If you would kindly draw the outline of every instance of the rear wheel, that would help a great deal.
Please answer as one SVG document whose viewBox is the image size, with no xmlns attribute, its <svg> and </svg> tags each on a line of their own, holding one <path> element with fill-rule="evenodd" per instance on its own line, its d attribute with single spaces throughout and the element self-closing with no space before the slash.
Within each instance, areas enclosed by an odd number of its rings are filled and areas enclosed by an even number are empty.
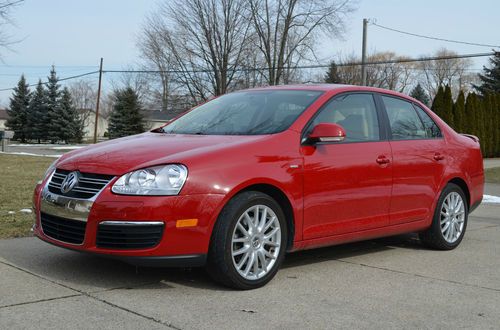
<svg viewBox="0 0 500 330">
<path fill-rule="evenodd" d="M 211 276 L 217 281 L 227 286 L 240 289 L 251 289 L 263 286 L 274 277 L 283 260 L 287 244 L 287 229 L 283 212 L 278 203 L 269 196 L 260 192 L 249 191 L 241 193 L 232 199 L 225 207 L 221 213 L 215 226 L 212 237 L 207 268 Z"/>
<path fill-rule="evenodd" d="M 459 186 L 450 183 L 444 189 L 438 201 L 431 227 L 420 235 L 423 242 L 429 247 L 442 250 L 448 250 L 453 249 L 459 245 L 465 233 L 468 217 L 468 207 L 464 193 Z"/>
</svg>

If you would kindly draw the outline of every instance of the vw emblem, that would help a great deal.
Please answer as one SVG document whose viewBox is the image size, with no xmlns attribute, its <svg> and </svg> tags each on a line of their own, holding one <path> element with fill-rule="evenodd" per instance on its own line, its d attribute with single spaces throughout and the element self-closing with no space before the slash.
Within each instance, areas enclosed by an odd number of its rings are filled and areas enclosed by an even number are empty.
<svg viewBox="0 0 500 330">
<path fill-rule="evenodd" d="M 70 173 L 69 173 L 63 181 L 62 181 L 60 190 L 61 190 L 62 193 L 65 194 L 72 190 L 78 182 L 79 177 L 79 173 L 75 171 Z"/>
</svg>

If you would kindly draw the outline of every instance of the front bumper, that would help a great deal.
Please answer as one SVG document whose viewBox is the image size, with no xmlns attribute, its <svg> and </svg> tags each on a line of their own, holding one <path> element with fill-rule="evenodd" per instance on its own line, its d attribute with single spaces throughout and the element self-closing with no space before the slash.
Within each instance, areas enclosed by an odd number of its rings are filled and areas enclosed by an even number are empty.
<svg viewBox="0 0 500 330">
<path fill-rule="evenodd" d="M 78 251 L 98 254 L 119 259 L 136 265 L 149 266 L 202 266 L 205 262 L 213 226 L 222 206 L 225 195 L 219 194 L 203 194 L 180 196 L 131 196 L 117 195 L 112 193 L 108 185 L 90 204 L 64 200 L 60 203 L 42 203 L 43 185 L 38 185 L 35 190 L 34 198 L 35 216 L 34 234 L 41 239 L 56 246 Z M 152 247 L 144 248 L 99 248 L 97 242 L 98 227 L 102 222 L 121 222 L 135 223 L 148 222 L 164 223 L 162 234 L 158 244 Z M 70 244 L 45 234 L 41 224 L 41 211 L 45 214 L 86 222 L 85 233 L 82 244 Z M 177 221 L 184 219 L 197 219 L 197 226 L 187 227 L 177 227 Z M 50 200 L 47 196 L 43 198 Z"/>
<path fill-rule="evenodd" d="M 170 256 L 135 256 L 115 255 L 111 255 L 104 253 L 96 253 L 80 249 L 74 249 L 74 248 L 59 244 L 54 244 L 52 240 L 43 238 L 47 236 L 43 236 L 36 235 L 42 240 L 59 247 L 78 252 L 96 255 L 102 257 L 121 261 L 139 267 L 202 267 L 206 264 L 207 254 L 180 255 Z"/>
</svg>

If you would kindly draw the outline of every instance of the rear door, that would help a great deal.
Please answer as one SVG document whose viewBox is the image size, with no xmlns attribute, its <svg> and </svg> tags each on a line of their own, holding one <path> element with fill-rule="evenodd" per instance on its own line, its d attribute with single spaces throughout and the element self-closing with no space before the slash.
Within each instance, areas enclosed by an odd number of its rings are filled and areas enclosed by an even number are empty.
<svg viewBox="0 0 500 330">
<path fill-rule="evenodd" d="M 381 102 L 386 112 L 390 129 L 390 140 L 393 156 L 393 187 L 390 211 L 390 224 L 392 225 L 422 220 L 433 214 L 432 206 L 440 185 L 443 175 L 446 161 L 445 142 L 438 127 L 422 108 L 404 99 L 386 95 L 380 95 Z"/>
<path fill-rule="evenodd" d="M 392 183 L 392 159 L 390 145 L 386 138 L 386 132 L 379 123 L 379 115 L 373 95 L 369 93 L 353 93 L 336 96 L 319 110 L 317 115 L 307 127 L 304 136 L 320 123 L 335 123 L 340 125 L 346 130 L 346 138 L 343 142 L 327 143 L 319 143 L 313 146 L 302 146 L 304 161 L 304 216 L 303 239 L 309 239 L 337 235 L 387 226 L 389 222 L 389 211 Z"/>
</svg>

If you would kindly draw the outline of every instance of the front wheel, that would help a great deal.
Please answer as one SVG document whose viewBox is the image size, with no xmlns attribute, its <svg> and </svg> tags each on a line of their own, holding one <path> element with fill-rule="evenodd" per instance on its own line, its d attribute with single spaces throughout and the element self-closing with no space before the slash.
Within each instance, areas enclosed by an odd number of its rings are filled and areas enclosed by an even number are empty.
<svg viewBox="0 0 500 330">
<path fill-rule="evenodd" d="M 275 276 L 283 260 L 287 244 L 287 229 L 284 214 L 278 203 L 268 195 L 260 192 L 248 191 L 237 195 L 225 206 L 218 219 L 213 231 L 207 268 L 211 276 L 217 281 L 227 286 L 239 289 L 253 289 L 263 286 Z"/>
<path fill-rule="evenodd" d="M 458 246 L 462 240 L 467 226 L 468 214 L 468 207 L 464 193 L 459 186 L 450 183 L 444 189 L 438 201 L 431 227 L 420 235 L 423 242 L 429 247 L 442 250 L 451 250 Z"/>
</svg>

